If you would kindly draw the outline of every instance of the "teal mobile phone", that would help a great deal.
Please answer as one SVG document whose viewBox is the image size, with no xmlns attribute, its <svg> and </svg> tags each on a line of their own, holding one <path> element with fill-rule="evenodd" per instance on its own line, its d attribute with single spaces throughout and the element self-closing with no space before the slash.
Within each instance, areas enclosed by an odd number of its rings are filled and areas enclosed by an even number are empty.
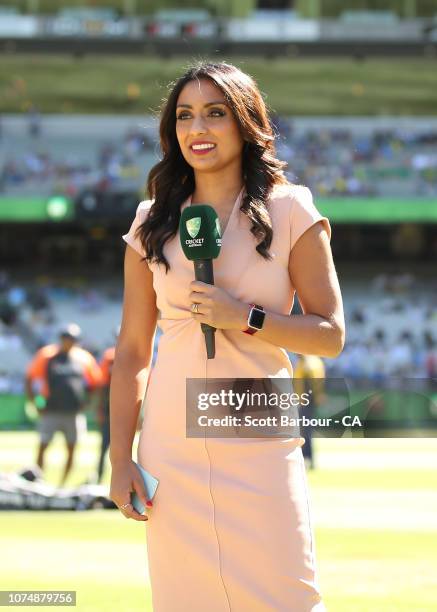
<svg viewBox="0 0 437 612">
<path fill-rule="evenodd" d="M 138 463 L 134 462 L 136 466 L 140 472 L 146 492 L 147 499 L 153 499 L 157 489 L 159 481 L 140 465 Z M 131 502 L 134 508 L 137 512 L 141 514 L 144 512 L 145 508 L 144 504 L 141 501 L 136 492 L 132 492 L 131 497 Z"/>
</svg>

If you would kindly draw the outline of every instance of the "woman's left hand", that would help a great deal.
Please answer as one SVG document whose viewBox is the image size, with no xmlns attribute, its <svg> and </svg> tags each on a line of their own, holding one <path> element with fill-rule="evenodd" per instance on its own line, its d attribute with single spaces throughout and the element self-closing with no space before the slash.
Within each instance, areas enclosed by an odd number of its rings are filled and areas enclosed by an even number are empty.
<svg viewBox="0 0 437 612">
<path fill-rule="evenodd" d="M 234 298 L 225 290 L 216 286 L 195 280 L 190 283 L 190 293 L 189 295 L 191 316 L 200 323 L 204 323 L 218 329 L 237 329 L 241 330 L 245 329 L 249 310 L 249 304 L 246 304 Z M 193 303 L 198 303 L 198 313 L 193 312 L 192 307 Z"/>
</svg>

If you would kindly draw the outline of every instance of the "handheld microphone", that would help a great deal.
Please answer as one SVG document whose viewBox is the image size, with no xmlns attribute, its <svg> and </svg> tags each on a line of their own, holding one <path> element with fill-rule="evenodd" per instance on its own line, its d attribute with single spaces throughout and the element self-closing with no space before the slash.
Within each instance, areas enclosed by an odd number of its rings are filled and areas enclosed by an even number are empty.
<svg viewBox="0 0 437 612">
<path fill-rule="evenodd" d="M 186 207 L 182 212 L 179 225 L 179 232 L 182 249 L 186 257 L 194 262 L 195 279 L 213 285 L 214 281 L 212 260 L 219 256 L 221 245 L 221 233 L 219 220 L 216 211 L 210 205 L 199 204 Z M 215 357 L 215 328 L 201 322 L 201 328 L 204 333 L 208 360 Z"/>
</svg>

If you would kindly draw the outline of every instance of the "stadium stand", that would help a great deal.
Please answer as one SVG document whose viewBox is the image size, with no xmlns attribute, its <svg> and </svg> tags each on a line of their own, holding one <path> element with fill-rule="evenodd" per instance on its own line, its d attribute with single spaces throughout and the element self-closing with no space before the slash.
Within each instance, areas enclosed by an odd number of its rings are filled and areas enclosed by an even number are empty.
<svg viewBox="0 0 437 612">
<path fill-rule="evenodd" d="M 59 328 L 66 322 L 75 322 L 81 327 L 83 339 L 82 345 L 99 359 L 107 347 L 113 345 L 115 338 L 115 331 L 120 322 L 122 299 L 122 286 L 119 280 L 113 282 L 109 277 L 101 280 L 84 275 L 74 277 L 67 270 L 57 277 L 48 275 L 40 278 L 22 277 L 18 282 L 12 281 L 7 271 L 0 271 L 0 393 L 11 392 L 11 389 L 22 390 L 22 377 L 26 366 L 35 350 L 46 344 L 57 343 Z M 159 335 L 158 331 L 154 356 L 155 360 Z"/>
<path fill-rule="evenodd" d="M 152 118 L 134 117 L 130 119 L 77 117 L 66 120 L 55 116 L 40 118 L 34 109 L 26 119 L 4 117 L 2 123 L 2 138 L 0 142 L 0 195 L 18 195 L 35 194 L 49 196 L 55 193 L 74 197 L 84 189 L 95 188 L 106 192 L 113 190 L 137 191 L 143 188 L 148 171 L 158 158 L 156 125 Z M 435 120 L 411 122 L 407 127 L 399 127 L 396 120 L 386 121 L 383 126 L 357 118 L 337 121 L 335 126 L 329 127 L 329 120 L 323 125 L 299 119 L 287 120 L 275 117 L 274 121 L 280 135 L 278 146 L 278 156 L 288 162 L 290 180 L 310 186 L 316 196 L 437 196 L 437 124 Z"/>
<path fill-rule="evenodd" d="M 272 117 L 278 133 L 278 156 L 288 161 L 291 181 L 308 185 L 316 196 L 382 196 L 417 197 L 437 195 L 437 121 L 432 119 L 300 118 L 296 120 Z M 156 124 L 152 117 L 76 117 L 40 116 L 34 108 L 27 117 L 3 116 L 0 145 L 0 196 L 63 193 L 74 196 L 91 186 L 106 192 L 122 187 L 142 191 L 149 167 L 158 159 Z M 385 262 L 375 262 L 372 268 L 365 260 L 359 263 L 359 276 L 350 271 L 340 276 L 345 308 L 347 335 L 345 350 L 337 359 L 326 360 L 327 375 L 376 380 L 402 375 L 432 379 L 437 373 L 436 323 L 437 315 L 436 280 L 426 265 L 404 265 L 408 257 L 390 272 Z M 121 260 L 118 275 L 93 276 L 84 270 L 79 274 L 64 263 L 56 270 L 38 277 L 23 269 L 13 279 L 6 267 L 0 274 L 0 392 L 21 392 L 23 383 L 23 372 L 34 350 L 41 345 L 56 341 L 58 327 L 67 321 L 76 321 L 83 330 L 84 346 L 98 358 L 113 341 L 114 330 L 120 321 L 122 299 Z M 159 336 L 159 331 L 155 343 L 155 359 Z"/>
<path fill-rule="evenodd" d="M 25 119 L 15 118 L 4 118 L 2 122 L 2 132 L 0 144 L 0 195 L 17 195 L 36 194 L 45 197 L 57 192 L 73 197 L 82 190 L 91 186 L 104 190 L 119 188 L 136 190 L 143 185 L 147 170 L 156 158 L 149 120 L 143 118 L 137 125 L 133 121 L 108 118 L 103 121 L 91 118 L 60 119 L 55 116 L 42 119 L 34 109 Z"/>
<path fill-rule="evenodd" d="M 363 269 L 359 280 L 350 275 L 342 277 L 341 281 L 346 319 L 347 339 L 344 351 L 337 359 L 326 359 L 327 374 L 334 377 L 379 380 L 392 376 L 431 378 L 437 376 L 437 340 L 435 332 L 437 328 L 437 282 L 417 275 L 396 273 L 367 276 Z M 113 341 L 115 328 L 119 324 L 122 302 L 122 282 L 100 281 L 88 277 L 64 279 L 50 278 L 21 280 L 21 284 L 13 284 L 3 272 L 4 283 L 0 296 L 0 318 L 4 320 L 0 330 L 0 355 L 2 364 L 0 379 L 3 391 L 10 385 L 15 386 L 34 349 L 47 343 L 56 342 L 59 326 L 66 321 L 75 321 L 83 330 L 83 346 L 98 358 Z M 155 359 L 160 335 L 158 331 L 155 343 Z"/>
</svg>

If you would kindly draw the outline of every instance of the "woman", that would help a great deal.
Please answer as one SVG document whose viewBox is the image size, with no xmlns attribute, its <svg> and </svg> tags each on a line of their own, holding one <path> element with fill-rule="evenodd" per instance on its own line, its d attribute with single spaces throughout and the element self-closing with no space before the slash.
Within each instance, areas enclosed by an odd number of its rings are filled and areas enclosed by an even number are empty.
<svg viewBox="0 0 437 612">
<path fill-rule="evenodd" d="M 325 609 L 318 588 L 302 451 L 303 438 L 193 438 L 185 436 L 186 378 L 210 377 L 292 377 L 292 368 L 285 350 L 334 357 L 343 349 L 344 323 L 340 292 L 329 245 L 330 222 L 316 211 L 308 188 L 288 184 L 282 169 L 286 165 L 275 158 L 274 137 L 263 99 L 252 78 L 227 63 L 201 63 L 191 68 L 174 84 L 161 114 L 160 135 L 163 158 L 149 173 L 148 188 L 151 199 L 140 204 L 130 230 L 126 235 L 125 288 L 122 323 L 113 370 L 111 390 L 111 496 L 126 518 L 147 520 L 128 503 L 133 489 L 146 501 L 131 454 L 137 416 L 147 387 L 137 461 L 160 480 L 147 528 L 147 546 L 154 612 L 247 612 L 251 611 L 318 612 Z M 194 280 L 193 264 L 184 257 L 177 230 L 181 211 L 194 203 L 208 203 L 217 211 L 222 231 L 222 248 L 214 264 L 215 287 Z M 252 302 L 265 308 L 263 328 L 255 333 L 245 333 Z M 207 360 L 201 325 L 202 321 L 216 328 L 216 358 Z M 148 378 L 159 310 L 161 335 L 155 366 Z M 305 314 L 290 316 L 295 289 Z"/>
</svg>

